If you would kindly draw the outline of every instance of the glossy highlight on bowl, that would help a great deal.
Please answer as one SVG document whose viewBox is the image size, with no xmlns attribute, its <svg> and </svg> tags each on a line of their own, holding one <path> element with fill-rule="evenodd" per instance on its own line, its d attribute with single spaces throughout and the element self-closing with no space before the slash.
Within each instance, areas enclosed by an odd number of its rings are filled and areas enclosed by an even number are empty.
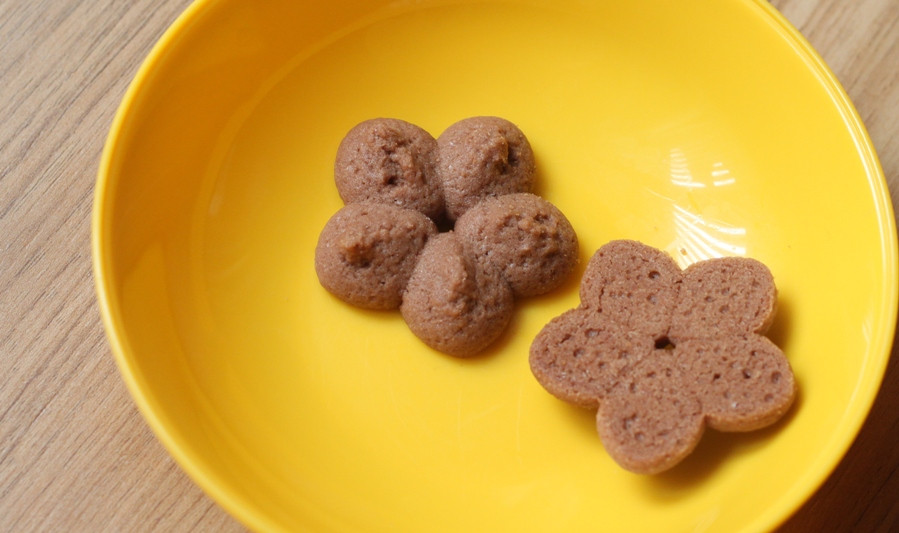
<svg viewBox="0 0 899 533">
<path fill-rule="evenodd" d="M 897 303 L 896 231 L 889 195 L 873 148 L 853 106 L 830 71 L 797 32 L 764 0 L 706 2 L 518 1 L 328 2 L 201 0 L 192 5 L 158 42 L 132 83 L 111 128 L 97 182 L 93 223 L 93 255 L 98 298 L 113 353 L 138 407 L 169 452 L 200 486 L 245 525 L 260 531 L 660 530 L 757 531 L 774 528 L 815 491 L 849 447 L 877 393 L 892 343 Z M 722 254 L 755 257 L 770 267 L 780 292 L 779 313 L 769 333 L 793 366 L 802 393 L 785 419 L 769 429 L 746 435 L 709 433 L 691 457 L 661 477 L 636 476 L 618 468 L 597 442 L 591 413 L 562 404 L 544 392 L 528 370 L 528 346 L 546 321 L 577 304 L 577 280 L 524 304 L 488 356 L 461 361 L 432 351 L 411 335 L 397 314 L 361 310 L 339 302 L 318 285 L 312 259 L 318 231 L 342 204 L 332 180 L 337 143 L 353 125 L 375 116 L 398 117 L 437 133 L 462 116 L 503 115 L 526 131 L 538 161 L 537 192 L 565 213 L 578 233 L 583 259 L 612 239 L 636 239 L 669 252 L 683 265 Z"/>
</svg>

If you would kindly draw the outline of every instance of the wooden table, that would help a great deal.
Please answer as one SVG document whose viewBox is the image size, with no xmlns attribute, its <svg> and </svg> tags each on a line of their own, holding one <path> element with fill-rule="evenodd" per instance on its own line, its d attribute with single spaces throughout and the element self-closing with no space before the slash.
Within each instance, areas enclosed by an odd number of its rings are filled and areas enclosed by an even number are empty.
<svg viewBox="0 0 899 533">
<path fill-rule="evenodd" d="M 136 69 L 163 31 L 190 2 L 186 0 L 0 0 L 0 377 L 0 531 L 237 531 L 243 528 L 195 486 L 166 453 L 139 414 L 125 388 L 106 343 L 94 295 L 90 251 L 90 220 L 94 179 L 105 137 L 117 105 Z M 795 24 L 825 58 L 854 101 L 878 151 L 894 200 L 899 192 L 899 0 L 777 0 L 773 3 Z M 899 362 L 895 349 L 881 392 L 857 441 L 824 486 L 784 526 L 782 531 L 899 531 Z"/>
</svg>

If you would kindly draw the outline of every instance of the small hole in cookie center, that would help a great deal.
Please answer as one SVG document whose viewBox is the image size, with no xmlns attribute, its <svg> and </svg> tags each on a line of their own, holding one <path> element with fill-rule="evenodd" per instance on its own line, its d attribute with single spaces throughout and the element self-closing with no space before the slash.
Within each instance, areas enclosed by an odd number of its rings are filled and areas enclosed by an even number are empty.
<svg viewBox="0 0 899 533">
<path fill-rule="evenodd" d="M 674 343 L 666 336 L 663 336 L 655 340 L 655 348 L 658 349 L 669 350 L 673 350 L 675 347 Z"/>
</svg>

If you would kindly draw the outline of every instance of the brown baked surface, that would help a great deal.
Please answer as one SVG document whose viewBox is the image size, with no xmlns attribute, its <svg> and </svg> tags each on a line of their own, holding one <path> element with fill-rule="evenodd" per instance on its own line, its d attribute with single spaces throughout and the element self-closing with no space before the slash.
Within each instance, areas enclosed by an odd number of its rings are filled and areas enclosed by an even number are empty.
<svg viewBox="0 0 899 533">
<path fill-rule="evenodd" d="M 455 220 L 467 210 L 485 198 L 507 194 L 531 191 L 535 182 L 536 166 L 533 151 L 526 137 L 517 126 L 507 120 L 497 117 L 482 116 L 464 119 L 449 126 L 438 138 L 438 171 L 442 185 L 448 219 Z"/>
<path fill-rule="evenodd" d="M 577 263 L 577 239 L 571 224 L 557 208 L 537 196 L 523 192 L 532 189 L 535 171 L 533 152 L 522 132 L 512 122 L 496 117 L 475 117 L 452 124 L 437 141 L 422 128 L 399 119 L 381 118 L 364 121 L 350 130 L 340 144 L 335 162 L 335 183 L 346 206 L 328 221 L 319 238 L 315 256 L 316 271 L 323 287 L 344 301 L 368 309 L 393 309 L 398 307 L 413 333 L 429 346 L 453 356 L 468 357 L 484 349 L 500 335 L 512 316 L 515 297 L 539 295 L 559 286 Z M 455 228 L 439 234 L 438 224 L 444 229 L 455 223 Z M 448 215 L 444 206 L 453 206 Z"/>
<path fill-rule="evenodd" d="M 763 335 L 774 316 L 777 293 L 771 273 L 761 262 L 746 258 L 722 258 L 699 262 L 681 271 L 665 253 L 634 241 L 613 241 L 596 251 L 581 281 L 581 305 L 550 321 L 536 337 L 530 351 L 530 366 L 537 380 L 553 395 L 571 403 L 597 409 L 597 430 L 607 451 L 623 468 L 648 475 L 670 469 L 696 447 L 706 425 L 721 431 L 751 431 L 774 423 L 789 410 L 797 390 L 793 374 L 784 353 Z"/>
<path fill-rule="evenodd" d="M 487 198 L 474 205 L 456 221 L 455 230 L 475 257 L 492 268 L 499 269 L 517 297 L 527 297 L 543 294 L 559 286 L 573 270 L 577 263 L 578 244 L 576 235 L 570 223 L 558 209 L 546 200 L 529 193 L 519 193 Z"/>
<path fill-rule="evenodd" d="M 560 399 L 583 407 L 595 409 L 599 406 L 600 400 L 608 395 L 618 384 L 620 376 L 636 361 L 649 357 L 655 348 L 651 337 L 625 328 L 593 312 L 583 312 L 583 308 L 568 310 L 548 323 L 533 341 L 530 351 L 530 364 L 532 372 L 544 388 Z"/>
<path fill-rule="evenodd" d="M 684 281 L 681 286 L 677 307 L 674 311 L 668 336 L 675 340 L 699 337 L 711 337 L 725 332 L 742 333 L 746 332 L 759 333 L 766 331 L 775 314 L 777 296 L 773 277 L 765 265 L 755 259 L 738 257 L 726 257 L 693 264 L 683 271 Z"/>
<path fill-rule="evenodd" d="M 427 131 L 411 123 L 393 118 L 377 118 L 362 122 L 350 130 L 339 145 L 334 165 L 334 178 L 339 194 L 346 204 L 365 201 L 373 201 L 416 210 L 437 221 L 443 216 L 444 204 L 436 168 L 437 142 Z"/>
<path fill-rule="evenodd" d="M 656 339 L 667 335 L 672 313 L 677 302 L 678 290 L 682 275 L 681 270 L 670 256 L 661 251 L 634 241 L 616 240 L 608 243 L 597 251 L 590 260 L 581 281 L 580 291 L 581 305 L 594 308 L 598 311 L 615 317 L 615 322 L 621 322 L 630 330 L 647 334 Z"/>
<path fill-rule="evenodd" d="M 405 292 L 400 310 L 403 317 L 414 334 L 432 348 L 456 357 L 467 357 L 482 351 L 502 333 L 511 318 L 514 308 L 513 294 L 509 286 L 502 278 L 498 270 L 481 265 L 467 252 L 460 238 L 452 231 L 432 237 L 427 243 L 414 269 Z"/>
<path fill-rule="evenodd" d="M 692 452 L 700 440 L 705 428 L 703 405 L 695 396 L 687 393 L 685 387 L 686 375 L 677 363 L 678 355 L 672 350 L 654 350 L 651 356 L 640 359 L 623 373 L 619 382 L 600 403 L 596 419 L 597 431 L 604 446 L 612 458 L 625 469 L 641 474 L 655 474 L 671 468 Z"/>
<path fill-rule="evenodd" d="M 370 309 L 394 309 L 400 306 L 403 291 L 416 264 L 418 256 L 428 239 L 438 232 L 432 220 L 417 211 L 385 204 L 364 202 L 348 204 L 331 217 L 320 234 L 315 253 L 315 270 L 324 288 L 342 300 L 357 306 Z"/>
</svg>

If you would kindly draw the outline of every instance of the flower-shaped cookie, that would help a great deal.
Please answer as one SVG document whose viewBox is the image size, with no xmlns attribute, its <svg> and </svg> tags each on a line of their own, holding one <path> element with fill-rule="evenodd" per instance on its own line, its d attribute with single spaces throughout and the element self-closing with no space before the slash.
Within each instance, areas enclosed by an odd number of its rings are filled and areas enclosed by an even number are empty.
<svg viewBox="0 0 899 533">
<path fill-rule="evenodd" d="M 335 166 L 335 183 L 346 205 L 325 224 L 315 251 L 315 266 L 320 282 L 330 293 L 351 304 L 370 309 L 399 309 L 410 329 L 429 346 L 448 354 L 462 357 L 477 354 L 498 337 L 511 319 L 515 298 L 543 294 L 558 286 L 572 272 L 577 260 L 577 240 L 573 228 L 561 212 L 547 201 L 530 193 L 535 175 L 534 155 L 524 134 L 511 122 L 497 117 L 474 117 L 452 124 L 437 140 L 418 126 L 396 119 L 373 119 L 359 124 L 350 131 L 339 146 Z M 439 233 L 438 227 L 452 226 L 452 230 Z"/>
<path fill-rule="evenodd" d="M 763 335 L 775 315 L 776 291 L 771 273 L 761 262 L 747 258 L 720 258 L 695 263 L 682 271 L 666 253 L 634 241 L 612 241 L 598 250 L 589 263 L 580 286 L 581 305 L 550 321 L 533 341 L 530 353 L 531 370 L 542 386 L 559 399 L 597 410 L 597 427 L 601 441 L 611 457 L 623 467 L 634 472 L 650 474 L 668 470 L 692 452 L 707 426 L 723 431 L 750 431 L 772 424 L 788 410 L 796 394 L 793 373 L 782 351 Z"/>
</svg>

